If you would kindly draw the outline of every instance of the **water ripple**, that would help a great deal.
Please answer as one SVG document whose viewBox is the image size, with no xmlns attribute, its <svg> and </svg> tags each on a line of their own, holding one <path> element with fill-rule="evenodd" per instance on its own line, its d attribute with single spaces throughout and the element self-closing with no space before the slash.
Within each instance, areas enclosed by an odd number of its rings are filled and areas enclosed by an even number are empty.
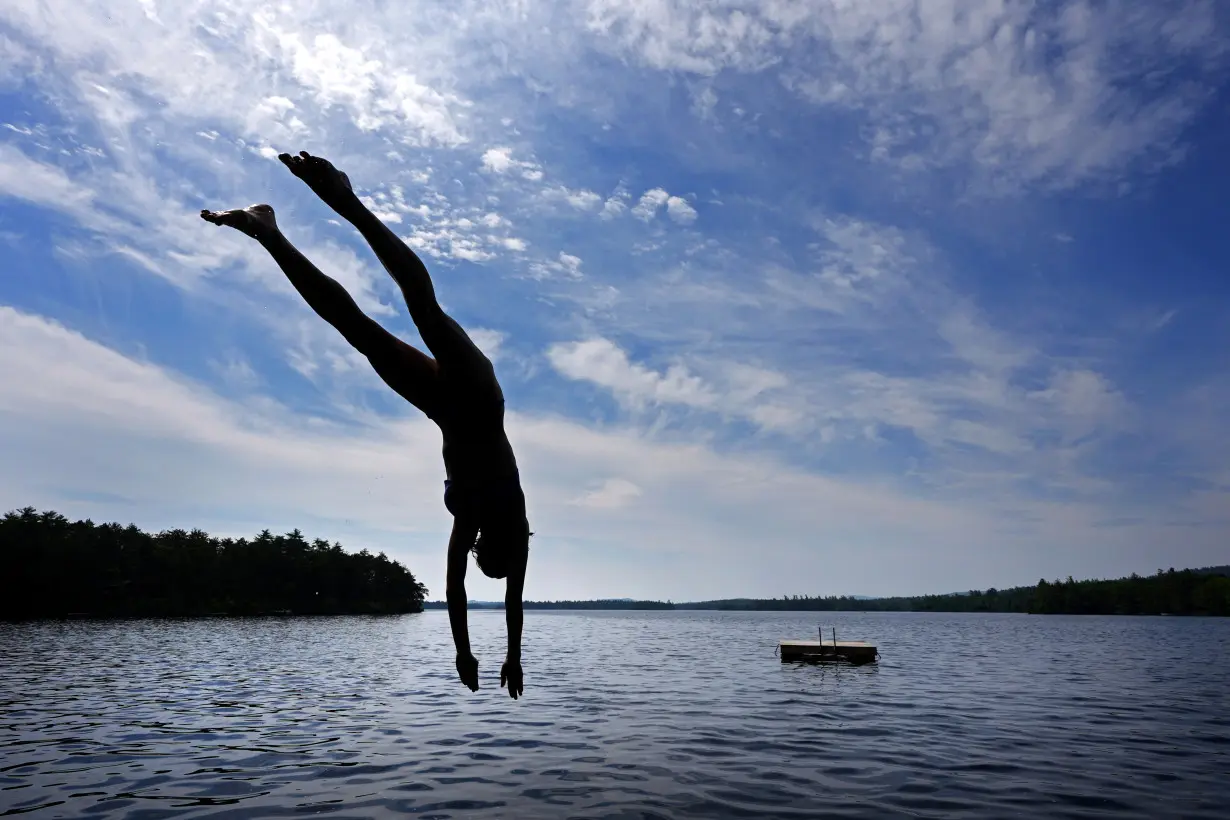
<svg viewBox="0 0 1230 820">
<path fill-rule="evenodd" d="M 497 687 L 503 628 L 501 613 L 472 613 L 473 642 L 482 663 L 482 690 L 475 696 L 455 682 L 447 616 L 434 612 L 404 617 L 166 620 L 0 624 L 0 816 L 154 818 L 378 817 L 459 818 L 920 817 L 1221 818 L 1230 796 L 1230 622 L 1208 619 L 825 613 L 843 635 L 878 642 L 882 663 L 860 668 L 783 665 L 773 654 L 777 639 L 815 634 L 812 615 L 786 613 L 528 613 L 526 627 L 527 697 L 514 703 Z"/>
</svg>

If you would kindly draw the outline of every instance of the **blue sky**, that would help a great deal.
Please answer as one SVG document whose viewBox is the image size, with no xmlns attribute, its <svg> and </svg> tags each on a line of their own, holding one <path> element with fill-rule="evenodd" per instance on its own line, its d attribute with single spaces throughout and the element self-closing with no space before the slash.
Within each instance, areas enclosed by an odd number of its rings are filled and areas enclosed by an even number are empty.
<svg viewBox="0 0 1230 820">
<path fill-rule="evenodd" d="M 301 148 L 331 158 L 432 269 L 441 299 L 497 363 L 536 533 L 527 596 L 550 598 L 922 593 L 1223 563 L 1230 559 L 1230 343 L 1227 212 L 1227 14 L 1213 2 L 686 2 L 682 0 L 570 0 L 553 3 L 9 1 L 0 12 L 0 440 L 0 499 L 84 517 L 246 536 L 266 527 L 387 551 L 442 596 L 446 531 L 438 431 L 386 389 L 360 357 L 302 303 L 258 245 L 199 221 L 198 210 L 270 202 L 285 233 L 390 330 L 418 341 L 398 294 L 368 249 L 273 158 Z M 501 588 L 475 573 L 471 594 L 494 598 Z"/>
</svg>

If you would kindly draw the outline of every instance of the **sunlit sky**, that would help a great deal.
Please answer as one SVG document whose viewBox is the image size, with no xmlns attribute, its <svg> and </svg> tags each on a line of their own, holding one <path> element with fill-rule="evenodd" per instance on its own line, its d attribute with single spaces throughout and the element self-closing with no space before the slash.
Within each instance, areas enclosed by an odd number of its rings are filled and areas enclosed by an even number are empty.
<svg viewBox="0 0 1230 820">
<path fill-rule="evenodd" d="M 275 159 L 276 152 L 307 150 L 335 161 L 369 203 L 428 263 L 442 301 L 497 364 L 535 531 L 526 593 L 531 599 L 931 593 L 1224 563 L 1230 558 L 1230 210 L 1226 207 L 1230 9 L 1212 0 L 1057 2 L 922 0 L 446 2 L 4 1 L 0 24 L 0 501 L 86 518 L 248 537 L 267 527 L 384 552 L 406 564 L 440 599 L 448 528 L 438 430 L 380 383 L 365 361 L 305 306 L 258 244 L 198 220 L 198 210 L 270 202 L 285 233 L 390 331 L 419 344 L 399 294 L 367 247 Z M 499 598 L 503 586 L 471 571 L 471 597 Z"/>
</svg>

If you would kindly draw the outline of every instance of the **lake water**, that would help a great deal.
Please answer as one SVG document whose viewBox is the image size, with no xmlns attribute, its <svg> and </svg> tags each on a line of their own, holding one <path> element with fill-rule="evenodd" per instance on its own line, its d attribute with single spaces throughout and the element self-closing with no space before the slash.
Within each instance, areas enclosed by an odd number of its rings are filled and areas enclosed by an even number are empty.
<svg viewBox="0 0 1230 820">
<path fill-rule="evenodd" d="M 885 613 L 529 612 L 525 624 L 526 696 L 514 703 L 497 684 L 504 639 L 502 612 L 470 614 L 483 688 L 473 695 L 456 680 L 446 612 L 410 616 L 0 624 L 0 816 L 131 818 L 385 817 L 408 813 L 423 818 L 960 817 L 1225 818 L 1230 799 L 1230 620 Z M 820 623 L 836 625 L 838 638 L 877 642 L 881 663 L 858 668 L 784 665 L 774 656 L 778 638 L 811 638 Z"/>
</svg>

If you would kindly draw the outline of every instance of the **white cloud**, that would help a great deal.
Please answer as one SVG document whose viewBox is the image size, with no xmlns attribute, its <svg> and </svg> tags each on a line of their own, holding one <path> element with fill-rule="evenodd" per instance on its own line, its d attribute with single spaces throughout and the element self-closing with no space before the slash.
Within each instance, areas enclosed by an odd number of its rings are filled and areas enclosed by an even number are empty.
<svg viewBox="0 0 1230 820">
<path fill-rule="evenodd" d="M 486 150 L 481 158 L 482 167 L 484 171 L 495 174 L 501 174 L 518 173 L 522 178 L 532 181 L 540 180 L 543 175 L 540 165 L 532 161 L 513 159 L 511 149 L 497 147 Z"/>
<path fill-rule="evenodd" d="M 414 227 L 410 233 L 401 237 L 414 251 L 427 256 L 443 259 L 458 259 L 476 263 L 486 262 L 495 259 L 504 250 L 520 250 L 521 240 L 510 237 L 502 237 L 480 232 L 473 221 L 451 217 L 445 214 L 439 214 L 427 225 Z"/>
<path fill-rule="evenodd" d="M 503 345 L 508 335 L 501 331 L 485 328 L 473 328 L 467 330 L 467 334 L 479 349 L 493 362 L 499 361 L 504 355 Z"/>
<path fill-rule="evenodd" d="M 579 506 L 600 509 L 621 509 L 627 507 L 643 494 L 641 488 L 632 482 L 618 478 L 607 479 L 598 487 L 574 499 L 572 503 Z"/>
<path fill-rule="evenodd" d="M 795 432 L 806 425 L 806 418 L 803 411 L 799 408 L 775 404 L 758 404 L 751 407 L 747 415 L 752 422 L 763 429 L 784 432 Z"/>
<path fill-rule="evenodd" d="M 508 149 L 498 148 L 489 148 L 482 156 L 482 165 L 485 170 L 495 173 L 504 173 L 514 167 L 514 161 L 511 157 L 511 153 Z"/>
<path fill-rule="evenodd" d="M 714 110 L 718 100 L 717 94 L 713 89 L 711 85 L 705 85 L 702 89 L 693 93 L 693 101 L 691 109 L 695 115 L 704 120 L 712 120 L 714 117 Z"/>
<path fill-rule="evenodd" d="M 642 195 L 636 206 L 632 207 L 632 214 L 639 219 L 646 221 L 652 220 L 657 213 L 669 200 L 669 196 L 667 192 L 659 187 L 647 191 Z"/>
<path fill-rule="evenodd" d="M 0 143 L 0 195 L 22 199 L 34 204 L 63 211 L 80 219 L 88 218 L 95 196 L 94 192 L 73 181 L 61 169 L 34 160 L 13 146 Z"/>
<path fill-rule="evenodd" d="M 595 192 L 585 189 L 571 189 L 565 186 L 557 186 L 543 192 L 542 197 L 548 200 L 562 200 L 577 210 L 584 211 L 593 211 L 598 205 L 603 203 L 602 197 Z"/>
<path fill-rule="evenodd" d="M 780 392 L 791 383 L 784 374 L 765 368 L 730 362 L 706 363 L 713 378 L 704 378 L 680 361 L 660 371 L 632 362 L 625 351 L 607 338 L 593 338 L 582 341 L 550 345 L 546 356 L 556 371 L 567 378 L 591 383 L 610 391 L 620 403 L 635 411 L 678 406 L 717 414 L 724 417 L 745 419 L 765 430 L 796 433 L 806 422 L 806 412 L 793 397 Z"/>
<path fill-rule="evenodd" d="M 591 210 L 603 201 L 601 197 L 592 191 L 584 190 L 570 191 L 567 197 L 568 202 L 574 207 L 580 210 Z"/>
<path fill-rule="evenodd" d="M 690 224 L 696 221 L 697 215 L 696 210 L 684 199 L 677 196 L 671 196 L 667 201 L 667 212 L 670 218 L 676 222 L 682 224 Z"/>
<path fill-rule="evenodd" d="M 407 216 L 415 222 L 401 238 L 415 251 L 428 257 L 483 263 L 495 260 L 507 251 L 524 252 L 529 244 L 524 238 L 509 235 L 513 223 L 499 213 L 489 210 L 490 203 L 458 205 L 438 192 L 429 190 L 421 195 L 428 201 L 411 202 L 415 196 L 409 194 L 399 185 L 393 183 L 360 198 L 373 214 L 387 223 L 402 224 Z"/>
<path fill-rule="evenodd" d="M 604 202 L 600 217 L 604 219 L 612 219 L 622 215 L 627 209 L 628 194 L 624 191 L 618 191 Z"/>
<path fill-rule="evenodd" d="M 543 279 L 560 278 L 574 280 L 580 280 L 583 276 L 580 269 L 583 261 L 580 257 L 561 251 L 554 260 L 538 260 L 530 264 L 530 271 L 534 278 Z"/>
<path fill-rule="evenodd" d="M 1046 389 L 1032 393 L 1030 397 L 1053 406 L 1058 414 L 1058 422 L 1074 436 L 1086 435 L 1118 420 L 1127 412 L 1127 403 L 1103 375 L 1086 369 L 1076 370 L 1064 370 L 1054 374 Z"/>
<path fill-rule="evenodd" d="M 919 258 L 925 259 L 929 250 L 924 243 L 910 240 L 902 231 L 889 226 L 845 216 L 826 216 L 815 221 L 814 226 L 822 241 L 808 245 L 815 258 L 814 271 L 804 272 L 770 263 L 764 265 L 767 286 L 783 307 L 790 310 L 814 310 L 840 314 L 852 320 L 857 316 L 869 317 L 869 321 L 877 321 L 876 311 L 894 297 L 922 298 L 929 295 L 929 291 L 941 286 L 936 282 L 920 281 L 915 272 Z"/>
<path fill-rule="evenodd" d="M 309 38 L 301 32 L 288 30 L 267 8 L 253 15 L 258 39 L 277 44 L 297 81 L 314 93 L 317 103 L 323 106 L 341 105 L 351 109 L 356 126 L 364 132 L 395 128 L 402 142 L 413 145 L 457 145 L 466 141 L 459 128 L 454 112 L 467 103 L 451 93 L 442 93 L 421 82 L 414 74 L 369 58 L 359 49 L 346 44 L 334 34 L 320 33 Z"/>
<path fill-rule="evenodd" d="M 676 223 L 687 225 L 695 222 L 698 213 L 687 200 L 678 196 L 673 196 L 661 188 L 654 188 L 646 191 L 631 210 L 632 215 L 643 221 L 651 221 L 664 207 L 669 218 Z M 620 215 L 626 207 L 624 199 L 612 197 L 604 205 L 603 216 L 608 218 Z"/>
<path fill-rule="evenodd" d="M 295 114 L 296 104 L 285 96 L 273 95 L 258 101 L 251 110 L 245 123 L 246 132 L 280 144 L 286 144 L 304 137 L 308 129 L 304 122 Z M 274 159 L 280 151 L 268 145 L 259 150 L 261 155 L 268 159 Z"/>
<path fill-rule="evenodd" d="M 846 217 L 824 219 L 817 227 L 829 244 L 822 250 L 820 278 L 842 292 L 877 291 L 883 287 L 896 284 L 900 273 L 910 261 L 904 236 L 896 229 Z"/>
<path fill-rule="evenodd" d="M 225 359 L 211 362 L 211 366 L 219 375 L 223 383 L 232 388 L 245 390 L 254 388 L 260 385 L 262 380 L 252 367 L 249 361 L 241 355 L 232 355 Z"/>
<path fill-rule="evenodd" d="M 787 387 L 790 383 L 788 377 L 777 371 L 745 364 L 737 363 L 726 365 L 725 376 L 730 388 L 730 394 L 733 399 L 742 402 L 751 401 L 768 392 Z"/>
<path fill-rule="evenodd" d="M 580 268 L 582 260 L 578 257 L 564 252 L 560 252 L 559 257 L 559 262 L 569 274 L 576 276 L 580 276 Z"/>
<path fill-rule="evenodd" d="M 179 203 L 166 198 L 149 179 L 113 172 L 98 175 L 87 182 L 69 178 L 60 168 L 33 159 L 13 146 L 0 144 L 0 194 L 21 199 L 70 217 L 91 234 L 96 247 L 90 251 L 94 255 L 118 254 L 182 288 L 196 288 L 205 270 L 243 261 L 254 261 L 265 255 L 253 242 L 236 236 L 224 237 L 222 242 L 210 241 L 202 227 L 211 228 Z"/>
<path fill-rule="evenodd" d="M 598 338 L 583 341 L 551 345 L 547 352 L 548 360 L 561 374 L 573 379 L 588 381 L 610 390 L 622 401 L 637 409 L 642 408 L 648 404 L 675 403 L 701 408 L 711 407 L 717 398 L 711 389 L 699 378 L 689 373 L 686 368 L 676 365 L 669 367 L 664 374 L 630 362 L 624 351 L 607 339 Z"/>
</svg>

